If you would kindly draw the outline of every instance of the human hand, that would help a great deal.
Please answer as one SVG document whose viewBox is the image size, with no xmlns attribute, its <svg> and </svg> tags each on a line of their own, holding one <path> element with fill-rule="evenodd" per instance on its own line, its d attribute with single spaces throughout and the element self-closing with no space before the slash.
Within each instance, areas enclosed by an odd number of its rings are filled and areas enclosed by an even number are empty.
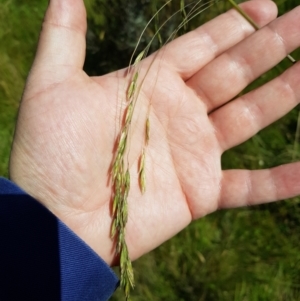
<svg viewBox="0 0 300 301">
<path fill-rule="evenodd" d="M 300 194 L 300 163 L 295 163 L 268 170 L 253 171 L 239 170 L 222 171 L 220 161 L 223 152 L 251 137 L 258 131 L 282 116 L 299 103 L 300 95 L 300 63 L 296 64 L 276 79 L 253 92 L 229 102 L 234 97 L 249 83 L 276 64 L 300 44 L 300 7 L 251 35 L 254 30 L 236 11 L 232 10 L 190 33 L 170 43 L 157 56 L 148 74 L 141 93 L 133 122 L 129 160 L 132 182 L 129 198 L 129 216 L 126 235 L 130 255 L 133 260 L 154 248 L 186 227 L 193 219 L 197 219 L 218 209 L 258 204 L 290 197 Z M 11 179 L 48 208 L 99 254 L 109 264 L 116 264 L 114 246 L 110 234 L 112 218 L 111 213 L 111 198 L 112 190 L 109 180 L 110 167 L 113 159 L 124 89 L 128 83 L 123 70 L 99 77 L 89 77 L 82 71 L 85 55 L 85 42 L 86 20 L 83 0 L 51 0 L 46 16 L 35 61 L 27 82 L 20 109 L 10 162 Z M 142 196 L 138 183 L 137 164 L 144 138 L 144 122 L 150 102 L 151 106 L 150 116 L 151 132 L 146 159 L 147 192 Z M 275 18 L 276 10 L 272 2 L 263 0 L 244 3 L 243 8 L 262 27 Z M 143 60 L 142 70 L 147 70 L 154 56 Z"/>
</svg>

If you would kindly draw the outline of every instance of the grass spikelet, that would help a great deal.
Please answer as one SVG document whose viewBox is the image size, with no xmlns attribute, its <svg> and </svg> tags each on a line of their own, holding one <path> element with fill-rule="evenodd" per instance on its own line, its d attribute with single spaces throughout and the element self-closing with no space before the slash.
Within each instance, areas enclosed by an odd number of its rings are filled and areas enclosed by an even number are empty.
<svg viewBox="0 0 300 301">
<path fill-rule="evenodd" d="M 148 145 L 150 137 L 150 122 L 149 117 L 148 115 L 146 122 L 145 141 L 146 145 Z"/>
<path fill-rule="evenodd" d="M 145 52 L 145 50 L 143 50 L 137 57 L 135 60 L 135 61 L 133 65 L 134 66 L 135 66 L 143 59 Z"/>
<path fill-rule="evenodd" d="M 128 89 L 127 98 L 128 102 L 131 99 L 134 94 L 136 90 L 136 86 L 138 78 L 138 72 L 135 72 L 135 73 L 131 82 Z"/>
<path fill-rule="evenodd" d="M 140 161 L 139 172 L 139 178 L 140 186 L 142 194 L 144 194 L 146 190 L 146 184 L 145 167 L 145 157 L 146 155 L 145 148 L 143 148 Z"/>
<path fill-rule="evenodd" d="M 133 110 L 134 106 L 132 101 L 131 101 L 128 106 L 127 109 L 125 119 L 125 123 L 128 123 L 132 118 Z"/>
</svg>

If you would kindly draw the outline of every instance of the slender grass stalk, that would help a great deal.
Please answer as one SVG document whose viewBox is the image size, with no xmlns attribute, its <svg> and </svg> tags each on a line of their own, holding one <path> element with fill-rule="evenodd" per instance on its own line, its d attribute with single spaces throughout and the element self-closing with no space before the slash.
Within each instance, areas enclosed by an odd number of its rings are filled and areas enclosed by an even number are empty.
<svg viewBox="0 0 300 301">
<path fill-rule="evenodd" d="M 300 112 L 299 110 L 297 122 L 297 127 L 295 136 L 294 145 L 293 158 L 293 162 L 296 158 L 298 153 L 298 150 L 300 142 Z"/>
<path fill-rule="evenodd" d="M 159 30 L 158 31 L 159 27 L 159 14 L 155 14 L 155 25 L 154 23 L 155 28 L 155 32 L 157 32 L 157 36 L 159 44 L 159 48 L 161 48 L 163 46 L 163 42 L 161 34 Z"/>
<path fill-rule="evenodd" d="M 187 19 L 187 15 L 185 7 L 185 2 L 186 1 L 182 0 L 180 2 L 180 8 L 182 15 L 182 16 L 184 20 Z M 185 32 L 187 29 L 187 25 L 185 22 L 184 28 Z"/>
<path fill-rule="evenodd" d="M 227 0 L 246 20 L 257 30 L 261 29 L 260 28 L 260 26 L 247 14 L 236 4 L 234 0 Z M 287 57 L 293 64 L 297 62 L 296 61 L 291 55 L 287 55 Z"/>
</svg>

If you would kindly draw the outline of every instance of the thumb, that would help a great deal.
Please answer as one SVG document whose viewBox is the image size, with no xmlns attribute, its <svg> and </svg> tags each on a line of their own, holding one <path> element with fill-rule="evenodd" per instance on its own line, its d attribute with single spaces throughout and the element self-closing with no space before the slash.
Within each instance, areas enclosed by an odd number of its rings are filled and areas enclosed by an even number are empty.
<svg viewBox="0 0 300 301">
<path fill-rule="evenodd" d="M 40 71 L 51 71 L 49 75 L 53 74 L 57 78 L 61 66 L 82 69 L 84 63 L 86 46 L 86 40 L 85 38 L 87 25 L 86 18 L 86 11 L 84 5 L 83 0 L 50 0 L 43 24 L 36 56 L 33 67 L 34 71 L 36 68 Z"/>
</svg>

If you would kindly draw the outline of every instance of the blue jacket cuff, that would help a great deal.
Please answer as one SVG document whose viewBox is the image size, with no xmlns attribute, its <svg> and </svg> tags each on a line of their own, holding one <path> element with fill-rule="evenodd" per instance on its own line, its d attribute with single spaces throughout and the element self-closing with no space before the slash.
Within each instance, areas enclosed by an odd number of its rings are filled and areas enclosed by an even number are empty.
<svg viewBox="0 0 300 301">
<path fill-rule="evenodd" d="M 0 237 L 1 241 L 0 264 L 0 276 L 1 280 L 0 300 L 17 300 L 22 295 L 22 300 L 67 301 L 85 300 L 90 301 L 96 300 L 101 301 L 108 300 L 118 286 L 118 279 L 109 266 L 84 242 L 61 221 L 56 218 L 52 213 L 9 180 L 0 177 Z"/>
</svg>

